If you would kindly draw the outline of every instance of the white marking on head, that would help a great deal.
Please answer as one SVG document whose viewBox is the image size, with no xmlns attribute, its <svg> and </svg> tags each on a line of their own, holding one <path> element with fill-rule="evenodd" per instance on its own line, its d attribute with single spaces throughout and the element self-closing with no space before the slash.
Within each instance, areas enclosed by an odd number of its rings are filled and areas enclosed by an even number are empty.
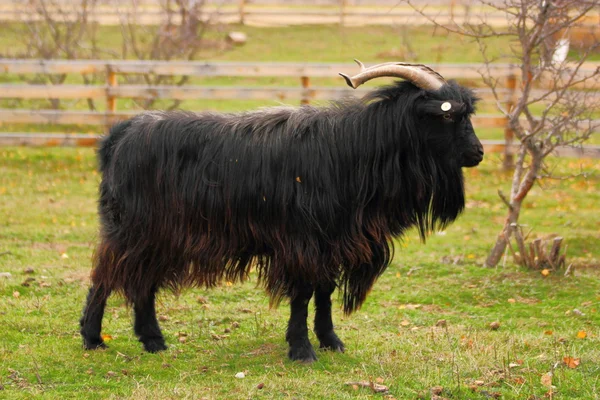
<svg viewBox="0 0 600 400">
<path fill-rule="evenodd" d="M 447 102 L 444 102 L 441 106 L 441 110 L 444 111 L 449 111 L 451 108 L 451 103 Z"/>
</svg>

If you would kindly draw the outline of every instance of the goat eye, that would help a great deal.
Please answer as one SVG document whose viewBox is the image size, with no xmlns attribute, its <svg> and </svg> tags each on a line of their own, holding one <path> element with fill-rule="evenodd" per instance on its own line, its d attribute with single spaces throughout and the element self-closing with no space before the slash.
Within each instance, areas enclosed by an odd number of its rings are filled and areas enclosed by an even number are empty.
<svg viewBox="0 0 600 400">
<path fill-rule="evenodd" d="M 449 114 L 444 114 L 443 117 L 446 120 L 452 120 L 452 116 Z"/>
</svg>

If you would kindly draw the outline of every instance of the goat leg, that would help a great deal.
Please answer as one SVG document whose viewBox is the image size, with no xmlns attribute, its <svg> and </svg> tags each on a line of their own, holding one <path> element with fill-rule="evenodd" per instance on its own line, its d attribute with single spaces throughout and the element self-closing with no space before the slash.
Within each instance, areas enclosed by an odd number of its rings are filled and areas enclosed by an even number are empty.
<svg viewBox="0 0 600 400">
<path fill-rule="evenodd" d="M 341 352 L 344 352 L 345 348 L 343 343 L 339 338 L 334 331 L 331 312 L 331 295 L 335 288 L 334 282 L 329 284 L 317 286 L 315 292 L 315 311 L 314 330 L 320 342 L 320 348 L 330 350 Z"/>
<path fill-rule="evenodd" d="M 289 345 L 288 357 L 292 360 L 307 363 L 313 362 L 317 359 L 316 354 L 309 340 L 308 335 L 307 321 L 308 313 L 308 304 L 313 293 L 313 288 L 309 285 L 304 284 L 295 286 L 297 289 L 293 295 L 290 302 L 291 308 L 291 313 L 286 334 L 286 339 Z"/>
</svg>

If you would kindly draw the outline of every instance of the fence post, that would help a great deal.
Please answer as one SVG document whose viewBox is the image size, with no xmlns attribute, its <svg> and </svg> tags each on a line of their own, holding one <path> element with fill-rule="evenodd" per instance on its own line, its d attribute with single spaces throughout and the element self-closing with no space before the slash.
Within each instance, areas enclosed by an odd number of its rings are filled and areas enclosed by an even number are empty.
<svg viewBox="0 0 600 400">
<path fill-rule="evenodd" d="M 301 105 L 308 105 L 310 102 L 309 94 L 307 92 L 310 87 L 310 80 L 308 76 L 302 76 L 301 79 L 301 84 L 303 89 L 303 93 L 301 101 Z"/>
<path fill-rule="evenodd" d="M 345 23 L 345 16 L 346 10 L 347 0 L 340 0 L 340 26 L 343 27 L 344 27 Z"/>
<path fill-rule="evenodd" d="M 507 119 L 504 131 L 505 143 L 505 147 L 503 165 L 503 170 L 510 170 L 514 168 L 514 153 L 512 149 L 512 145 L 514 137 L 514 132 L 510 127 L 508 117 Z M 514 103 L 516 87 L 516 76 L 514 73 L 510 72 L 506 79 L 506 86 L 508 90 L 508 97 L 506 107 L 507 112 L 510 112 L 512 110 Z"/>
<path fill-rule="evenodd" d="M 239 12 L 239 23 L 242 25 L 246 24 L 245 23 L 245 0 L 239 0 L 239 4 L 238 8 Z"/>
<path fill-rule="evenodd" d="M 106 133 L 109 133 L 110 128 L 114 121 L 114 117 L 113 115 L 116 111 L 116 97 L 110 94 L 110 88 L 117 86 L 117 75 L 109 65 L 107 67 L 107 82 L 106 105 Z"/>
</svg>

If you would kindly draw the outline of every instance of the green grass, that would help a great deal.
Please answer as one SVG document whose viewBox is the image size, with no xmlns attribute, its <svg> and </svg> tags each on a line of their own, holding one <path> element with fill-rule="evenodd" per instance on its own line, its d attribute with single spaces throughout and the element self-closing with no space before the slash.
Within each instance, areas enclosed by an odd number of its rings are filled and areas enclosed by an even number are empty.
<svg viewBox="0 0 600 400">
<path fill-rule="evenodd" d="M 589 160 L 552 160 L 558 173 L 572 173 L 581 167 L 593 173 L 591 177 L 548 182 L 533 190 L 521 220 L 532 228 L 535 236 L 563 235 L 568 248 L 568 262 L 575 266 L 575 276 L 566 278 L 556 272 L 545 278 L 539 272 L 520 269 L 508 259 L 505 266 L 487 270 L 480 266 L 503 220 L 504 210 L 495 193 L 499 186 L 507 190 L 508 176 L 499 171 L 500 158 L 490 155 L 479 168 L 466 170 L 468 201 L 464 215 L 442 235 L 436 233 L 423 245 L 412 230 L 397 247 L 393 264 L 381 277 L 361 311 L 344 318 L 335 302 L 335 324 L 348 349 L 345 354 L 318 353 L 319 361 L 309 366 L 287 361 L 284 334 L 289 308 L 270 309 L 264 292 L 257 287 L 254 273 L 246 284 L 223 285 L 214 290 L 190 289 L 178 296 L 162 293 L 157 310 L 170 349 L 157 355 L 143 353 L 131 330 L 131 314 L 120 297 L 111 297 L 104 322 L 104 333 L 113 336 L 106 351 L 82 351 L 77 324 L 87 288 L 90 261 L 97 235 L 96 198 L 98 179 L 93 152 L 88 149 L 0 149 L 0 272 L 11 272 L 11 278 L 0 278 L 0 381 L 2 398 L 161 398 L 230 398 L 372 398 L 370 388 L 355 389 L 345 383 L 380 378 L 390 390 L 388 395 L 398 399 L 430 398 L 430 387 L 443 386 L 442 396 L 454 399 L 483 399 L 498 395 L 505 399 L 545 398 L 550 389 L 541 384 L 542 375 L 553 370 L 554 399 L 600 399 L 600 255 L 599 251 L 600 165 Z M 562 363 L 564 357 L 580 358 L 580 365 L 572 370 Z M 493 320 L 501 323 L 498 331 L 488 328 Z M 246 379 L 235 379 L 235 373 L 246 371 Z M 447 320 L 447 327 L 435 326 L 439 319 Z M 33 274 L 24 274 L 25 268 L 33 268 Z M 587 337 L 576 337 L 581 330 Z M 28 277 L 35 279 L 23 286 Z"/>
<path fill-rule="evenodd" d="M 442 397 L 454 399 L 488 399 L 500 394 L 503 399 L 538 399 L 550 397 L 540 377 L 553 369 L 554 399 L 600 399 L 600 221 L 600 164 L 589 160 L 551 160 L 556 172 L 568 175 L 584 170 L 592 173 L 588 178 L 576 177 L 561 181 L 544 181 L 530 193 L 521 218 L 537 237 L 565 236 L 568 263 L 575 265 L 575 275 L 567 278 L 556 272 L 547 277 L 515 266 L 509 257 L 497 270 L 480 267 L 503 222 L 505 211 L 496 193 L 499 187 L 508 192 L 510 176 L 500 172 L 500 155 L 489 155 L 479 168 L 466 170 L 468 204 L 463 216 L 442 234 L 435 234 L 423 245 L 413 230 L 396 246 L 395 260 L 379 281 L 361 310 L 350 317 L 343 316 L 336 301 L 335 323 L 348 351 L 344 354 L 318 353 L 319 361 L 309 366 L 288 362 L 284 337 L 288 308 L 269 309 L 265 294 L 257 287 L 255 274 L 245 285 L 223 285 L 213 290 L 193 289 L 178 295 L 162 293 L 157 310 L 170 349 L 159 355 L 144 354 L 131 329 L 131 313 L 118 296 L 110 299 L 104 322 L 104 333 L 113 336 L 106 351 L 82 351 L 77 324 L 87 289 L 91 258 L 97 238 L 96 198 L 98 179 L 92 149 L 44 149 L 0 148 L 0 272 L 10 272 L 10 278 L 0 277 L 0 398 L 157 398 L 229 399 L 264 398 L 386 398 L 366 388 L 355 389 L 345 383 L 381 378 L 390 390 L 388 396 L 399 399 L 431 398 L 430 387 L 443 386 Z M 346 62 L 354 58 L 386 62 L 403 50 L 399 30 L 390 27 L 348 28 L 309 26 L 285 28 L 242 28 L 250 35 L 248 45 L 227 52 L 207 54 L 213 60 Z M 420 62 L 477 62 L 477 48 L 467 40 L 433 34 L 429 28 L 416 28 L 410 32 Z M 233 111 L 272 105 L 276 102 L 212 101 L 199 100 L 182 103 L 182 108 Z M 298 85 L 297 79 L 238 79 L 214 78 L 210 84 Z M 16 54 L 20 51 L 13 35 L 0 35 L 0 54 Z M 81 127 L 23 127 L 3 125 L 2 130 L 82 131 Z M 100 40 L 117 45 L 119 40 L 116 30 L 104 27 Z M 580 358 L 581 364 L 572 370 L 562 363 L 564 357 Z M 501 130 L 483 130 L 480 138 L 501 137 Z M 509 45 L 498 41 L 494 48 L 500 55 Z M 133 103 L 119 100 L 119 109 L 133 109 Z M 246 371 L 246 379 L 235 379 L 235 373 Z M 490 322 L 499 321 L 499 330 L 490 330 Z M 447 327 L 435 326 L 440 319 L 447 320 Z M 69 106 L 84 110 L 84 101 Z M 336 82 L 316 79 L 314 85 Z M 0 79 L 11 82 L 15 79 L 0 74 Z"/>
</svg>

